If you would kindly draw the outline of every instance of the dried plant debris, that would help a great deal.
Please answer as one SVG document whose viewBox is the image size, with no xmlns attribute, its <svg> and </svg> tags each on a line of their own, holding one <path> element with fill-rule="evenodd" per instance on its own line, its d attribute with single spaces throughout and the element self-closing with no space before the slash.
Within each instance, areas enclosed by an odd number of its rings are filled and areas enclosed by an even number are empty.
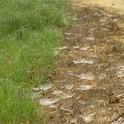
<svg viewBox="0 0 124 124">
<path fill-rule="evenodd" d="M 33 92 L 38 92 L 39 98 L 39 104 L 45 108 L 50 110 L 49 114 L 51 115 L 51 118 L 48 118 L 50 124 L 111 124 L 124 124 L 124 116 L 119 114 L 124 112 L 124 41 L 124 29 L 120 28 L 118 24 L 119 21 L 124 19 L 120 16 L 106 11 L 102 8 L 89 6 L 89 7 L 82 8 L 82 10 L 78 12 L 79 19 L 75 21 L 73 25 L 68 28 L 64 29 L 63 33 L 65 38 L 63 47 L 58 48 L 56 49 L 58 52 L 56 57 L 56 61 L 54 69 L 55 71 L 52 76 L 51 79 L 52 84 L 45 84 L 38 88 L 33 88 Z"/>
</svg>

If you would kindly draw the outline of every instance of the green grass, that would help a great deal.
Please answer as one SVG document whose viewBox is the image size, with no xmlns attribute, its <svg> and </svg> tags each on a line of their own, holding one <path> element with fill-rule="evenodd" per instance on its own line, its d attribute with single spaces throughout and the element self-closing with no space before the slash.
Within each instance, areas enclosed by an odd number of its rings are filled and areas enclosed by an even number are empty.
<svg viewBox="0 0 124 124">
<path fill-rule="evenodd" d="M 54 49 L 59 46 L 62 39 L 62 34 L 59 30 L 60 27 L 67 26 L 70 23 L 66 17 L 67 13 L 67 0 L 0 0 L 0 124 L 19 124 L 22 122 L 26 122 L 27 120 L 31 120 L 33 124 L 37 122 L 34 121 L 37 120 L 37 106 L 29 96 L 29 92 L 31 87 L 47 82 L 47 76 L 44 75 L 44 73 L 48 73 L 52 68 L 54 61 Z"/>
<path fill-rule="evenodd" d="M 29 97 L 29 96 L 25 94 L 24 96 L 24 92 L 26 92 L 22 90 L 21 87 L 15 87 L 11 81 L 9 80 L 0 80 L 1 81 L 0 86 L 0 124 L 19 124 L 21 122 L 26 122 L 28 120 L 32 121 L 30 122 L 35 122 L 37 118 L 36 112 L 37 114 L 37 109 L 33 102 Z"/>
</svg>

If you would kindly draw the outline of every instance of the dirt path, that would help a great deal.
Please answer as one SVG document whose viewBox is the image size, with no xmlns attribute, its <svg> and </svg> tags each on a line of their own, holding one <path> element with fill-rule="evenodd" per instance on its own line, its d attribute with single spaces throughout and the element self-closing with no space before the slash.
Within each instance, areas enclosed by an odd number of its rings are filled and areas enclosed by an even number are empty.
<svg viewBox="0 0 124 124">
<path fill-rule="evenodd" d="M 34 90 L 35 93 L 40 93 L 39 104 L 49 111 L 50 115 L 48 119 L 50 124 L 124 124 L 124 42 L 124 30 L 123 23 L 124 19 L 121 13 L 117 13 L 109 12 L 105 9 L 97 4 L 97 6 L 95 5 L 89 6 L 88 4 L 80 7 L 82 8 L 78 12 L 78 18 L 71 27 L 63 31 L 65 36 L 64 45 L 56 50 L 56 62 L 52 76 L 52 83 L 41 86 L 40 90 L 36 88 Z M 71 0 L 81 4 L 80 0 Z M 100 1 L 100 5 L 102 4 Z"/>
<path fill-rule="evenodd" d="M 73 5 L 78 7 L 79 8 L 80 7 L 81 8 L 88 5 L 95 5 L 105 8 L 103 9 L 107 9 L 107 10 L 116 12 L 120 14 L 124 14 L 124 0 L 70 0 L 72 4 Z"/>
</svg>

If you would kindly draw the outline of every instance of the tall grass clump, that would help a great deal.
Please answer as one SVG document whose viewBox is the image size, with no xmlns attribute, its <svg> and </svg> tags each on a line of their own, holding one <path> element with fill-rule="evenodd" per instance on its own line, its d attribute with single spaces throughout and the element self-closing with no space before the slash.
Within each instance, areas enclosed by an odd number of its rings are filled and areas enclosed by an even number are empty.
<svg viewBox="0 0 124 124">
<path fill-rule="evenodd" d="M 36 113 L 37 109 L 33 102 L 28 96 L 26 93 L 24 96 L 24 93 L 26 91 L 23 91 L 19 88 L 21 87 L 15 87 L 11 81 L 9 80 L 2 80 L 1 78 L 0 87 L 0 124 L 20 124 L 20 122 L 24 122 L 24 123 L 28 121 L 34 122 L 34 124 L 37 118 Z"/>
<path fill-rule="evenodd" d="M 57 31 L 57 28 L 67 25 L 68 22 L 65 17 L 66 4 L 65 0 L 52 0 L 54 1 L 48 0 L 1 0 L 0 9 L 0 56 L 1 62 L 0 60 L 2 66 L 0 68 L 3 72 L 0 72 L 0 76 L 2 76 L 2 78 L 9 78 L 13 79 L 14 82 L 18 83 L 27 81 L 28 74 L 29 74 L 29 78 L 32 79 L 31 74 L 32 76 L 36 74 L 38 77 L 35 76 L 38 80 L 34 82 L 36 82 L 36 85 L 39 80 L 40 76 L 41 77 L 43 78 L 40 70 L 38 70 L 45 67 L 50 67 L 53 61 L 53 52 L 54 48 L 58 46 L 59 42 L 62 38 L 62 33 Z"/>
<path fill-rule="evenodd" d="M 31 120 L 33 124 L 34 122 L 32 120 L 35 120 L 37 115 L 35 103 L 29 98 L 28 92 L 31 87 L 44 83 L 48 80 L 44 73 L 49 73 L 52 67 L 54 60 L 54 49 L 59 45 L 62 38 L 62 33 L 58 29 L 64 26 L 68 25 L 68 20 L 66 16 L 68 12 L 67 7 L 67 0 L 0 0 L 0 80 L 0 124 L 18 124 L 22 122 L 27 120 Z"/>
</svg>

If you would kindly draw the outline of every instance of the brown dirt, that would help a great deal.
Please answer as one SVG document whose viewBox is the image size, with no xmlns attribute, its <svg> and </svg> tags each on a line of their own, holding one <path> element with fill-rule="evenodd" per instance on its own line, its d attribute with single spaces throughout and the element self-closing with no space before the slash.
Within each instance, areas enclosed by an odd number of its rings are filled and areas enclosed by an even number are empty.
<svg viewBox="0 0 124 124">
<path fill-rule="evenodd" d="M 106 10 L 111 11 L 121 14 L 124 14 L 124 0 L 70 0 L 73 6 L 80 8 L 81 8 L 88 5 L 94 6 L 95 5 L 102 7 L 104 7 L 104 9 L 108 9 Z"/>
<path fill-rule="evenodd" d="M 71 27 L 68 28 L 63 31 L 65 39 L 62 47 L 57 49 L 56 56 L 56 61 L 51 81 L 53 86 L 48 88 L 48 90 L 41 92 L 40 103 L 43 106 L 48 110 L 50 115 L 48 119 L 50 124 L 124 124 L 124 42 L 124 32 L 123 23 L 124 19 L 122 14 L 116 13 L 111 12 L 97 4 L 92 6 L 87 4 L 86 6 L 81 6 L 77 13 L 78 18 Z M 44 98 L 48 104 L 44 104 Z M 81 1 L 77 0 L 77 4 Z"/>
</svg>

